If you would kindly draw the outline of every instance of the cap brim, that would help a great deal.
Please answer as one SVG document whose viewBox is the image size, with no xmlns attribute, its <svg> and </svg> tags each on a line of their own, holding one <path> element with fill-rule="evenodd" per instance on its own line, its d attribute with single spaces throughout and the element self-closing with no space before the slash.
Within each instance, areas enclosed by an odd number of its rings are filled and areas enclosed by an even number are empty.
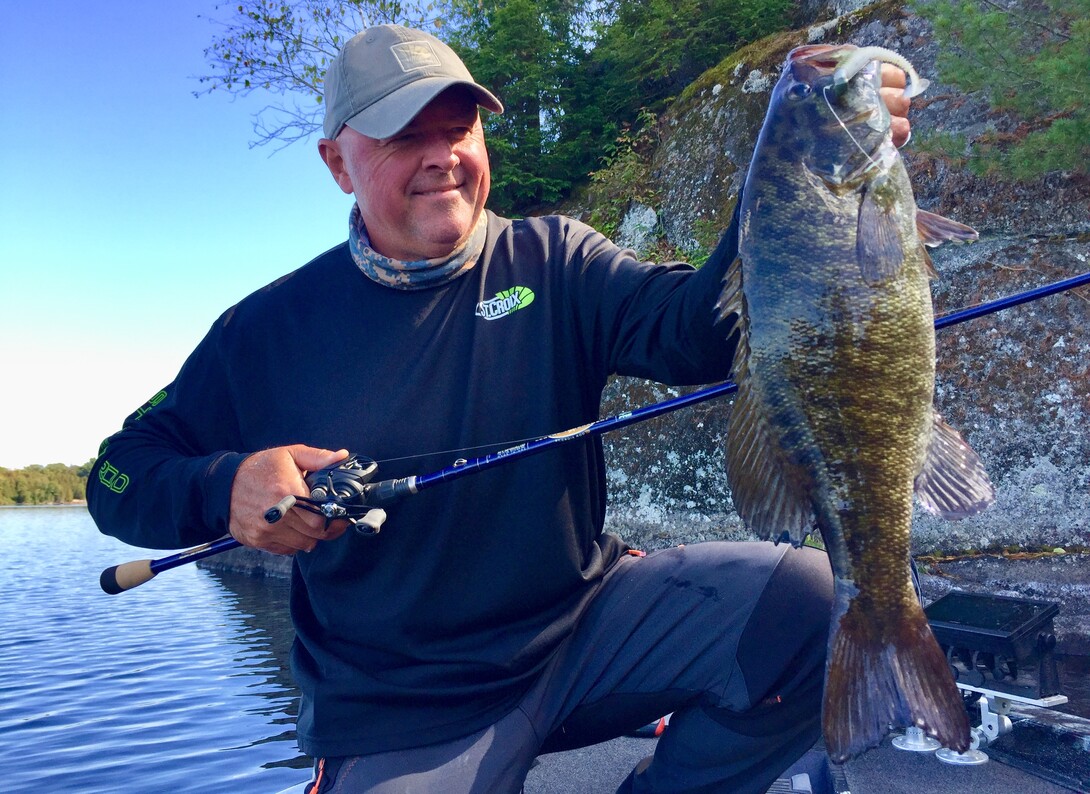
<svg viewBox="0 0 1090 794">
<path fill-rule="evenodd" d="M 398 133 L 406 126 L 433 100 L 442 92 L 453 86 L 464 86 L 473 93 L 479 106 L 496 113 L 503 113 L 503 106 L 493 94 L 475 83 L 446 77 L 420 79 L 399 89 L 377 101 L 345 122 L 347 126 L 368 137 L 377 139 L 388 138 Z"/>
</svg>

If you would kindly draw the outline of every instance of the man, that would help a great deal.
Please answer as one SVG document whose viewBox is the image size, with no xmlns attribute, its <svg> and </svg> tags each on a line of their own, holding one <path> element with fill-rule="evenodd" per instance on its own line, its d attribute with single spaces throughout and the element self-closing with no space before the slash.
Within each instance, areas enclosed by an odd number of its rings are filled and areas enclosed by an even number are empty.
<svg viewBox="0 0 1090 794">
<path fill-rule="evenodd" d="M 384 532 L 369 538 L 296 509 L 271 526 L 263 513 L 287 494 L 307 494 L 303 476 L 358 450 L 381 461 L 383 478 L 439 469 L 458 451 L 546 434 L 593 421 L 607 377 L 616 372 L 677 384 L 715 381 L 729 375 L 735 338 L 734 317 L 716 320 L 715 304 L 737 241 L 729 232 L 704 268 L 641 263 L 589 227 L 560 216 L 512 221 L 485 211 L 490 174 L 478 107 L 502 113 L 501 104 L 438 38 L 406 28 L 380 25 L 351 39 L 328 70 L 322 158 L 341 190 L 354 196 L 348 240 L 232 307 L 217 321 L 155 407 L 131 416 L 98 457 L 130 478 L 121 493 L 90 483 L 88 503 L 102 530 L 137 545 L 172 549 L 231 534 L 246 545 L 294 556 L 291 609 L 297 634 L 292 667 L 303 694 L 298 724 L 300 747 L 317 759 L 314 792 L 517 792 L 536 754 L 603 740 L 674 712 L 653 758 L 625 781 L 623 791 L 761 791 L 816 740 L 831 587 L 828 562 L 820 552 L 762 543 L 705 543 L 638 556 L 602 528 L 606 504 L 601 442 L 590 439 L 418 494 L 391 507 Z M 887 101 L 902 118 L 908 103 L 894 89 Z"/>
</svg>

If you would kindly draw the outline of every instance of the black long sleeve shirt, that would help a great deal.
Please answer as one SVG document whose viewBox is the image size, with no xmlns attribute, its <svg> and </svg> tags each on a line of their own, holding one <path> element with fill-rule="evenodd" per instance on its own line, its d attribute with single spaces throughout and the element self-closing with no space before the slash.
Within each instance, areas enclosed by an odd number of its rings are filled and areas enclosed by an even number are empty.
<svg viewBox="0 0 1090 794">
<path fill-rule="evenodd" d="M 155 404 L 133 414 L 104 447 L 88 485 L 88 505 L 101 530 L 140 547 L 179 548 L 226 534 L 232 478 L 248 452 L 293 443 L 358 452 L 381 461 L 379 479 L 426 473 L 450 465 L 462 450 L 544 435 L 593 421 L 609 374 L 635 375 L 673 384 L 703 383 L 727 377 L 733 357 L 733 317 L 715 320 L 722 277 L 735 252 L 729 234 L 703 269 L 642 263 L 582 223 L 559 216 L 513 221 L 489 214 L 485 250 L 473 270 L 445 285 L 417 291 L 393 290 L 368 280 L 342 244 L 243 300 L 221 316 Z M 511 710 L 571 628 L 579 610 L 625 545 L 603 530 L 606 489 L 601 441 L 588 439 L 424 491 L 391 507 L 382 534 L 368 538 L 351 531 L 294 558 L 291 609 L 297 633 L 292 666 L 303 696 L 297 731 L 302 750 L 316 756 L 357 755 L 450 740 L 489 725 Z"/>
</svg>

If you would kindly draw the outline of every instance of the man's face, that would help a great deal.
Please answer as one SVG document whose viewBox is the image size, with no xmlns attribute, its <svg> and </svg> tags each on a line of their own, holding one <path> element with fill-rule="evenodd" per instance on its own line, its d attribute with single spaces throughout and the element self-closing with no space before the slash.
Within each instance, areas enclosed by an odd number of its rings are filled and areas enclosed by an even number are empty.
<svg viewBox="0 0 1090 794">
<path fill-rule="evenodd" d="M 324 139 L 318 143 L 322 156 L 341 189 L 356 196 L 373 249 L 388 257 L 404 261 L 439 258 L 448 255 L 468 238 L 483 210 L 490 186 L 490 173 L 482 126 L 474 97 L 467 90 L 456 87 L 445 91 L 423 109 L 404 130 L 387 139 L 371 139 L 347 127 L 332 141 Z"/>
</svg>

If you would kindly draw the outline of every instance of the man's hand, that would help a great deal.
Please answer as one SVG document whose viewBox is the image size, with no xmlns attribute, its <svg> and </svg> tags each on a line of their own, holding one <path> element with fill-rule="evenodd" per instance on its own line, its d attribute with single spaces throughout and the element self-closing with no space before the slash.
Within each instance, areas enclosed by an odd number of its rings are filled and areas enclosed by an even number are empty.
<svg viewBox="0 0 1090 794">
<path fill-rule="evenodd" d="M 899 68 L 889 64 L 883 63 L 881 67 L 881 85 L 880 94 L 887 107 L 891 116 L 891 130 L 892 140 L 895 146 L 900 147 L 907 143 L 911 135 L 910 126 L 907 116 L 911 100 L 903 94 L 907 82 L 905 72 Z"/>
<path fill-rule="evenodd" d="M 326 530 L 324 517 L 297 508 L 289 510 L 280 521 L 271 525 L 264 520 L 265 512 L 289 494 L 308 496 L 310 491 L 304 480 L 305 474 L 333 465 L 349 456 L 347 450 L 334 451 L 298 445 L 262 450 L 246 458 L 235 475 L 231 495 L 229 533 L 244 545 L 283 555 L 291 555 L 298 551 L 310 551 L 322 540 L 332 540 L 342 535 L 348 525 L 347 521 L 336 521 Z"/>
</svg>

